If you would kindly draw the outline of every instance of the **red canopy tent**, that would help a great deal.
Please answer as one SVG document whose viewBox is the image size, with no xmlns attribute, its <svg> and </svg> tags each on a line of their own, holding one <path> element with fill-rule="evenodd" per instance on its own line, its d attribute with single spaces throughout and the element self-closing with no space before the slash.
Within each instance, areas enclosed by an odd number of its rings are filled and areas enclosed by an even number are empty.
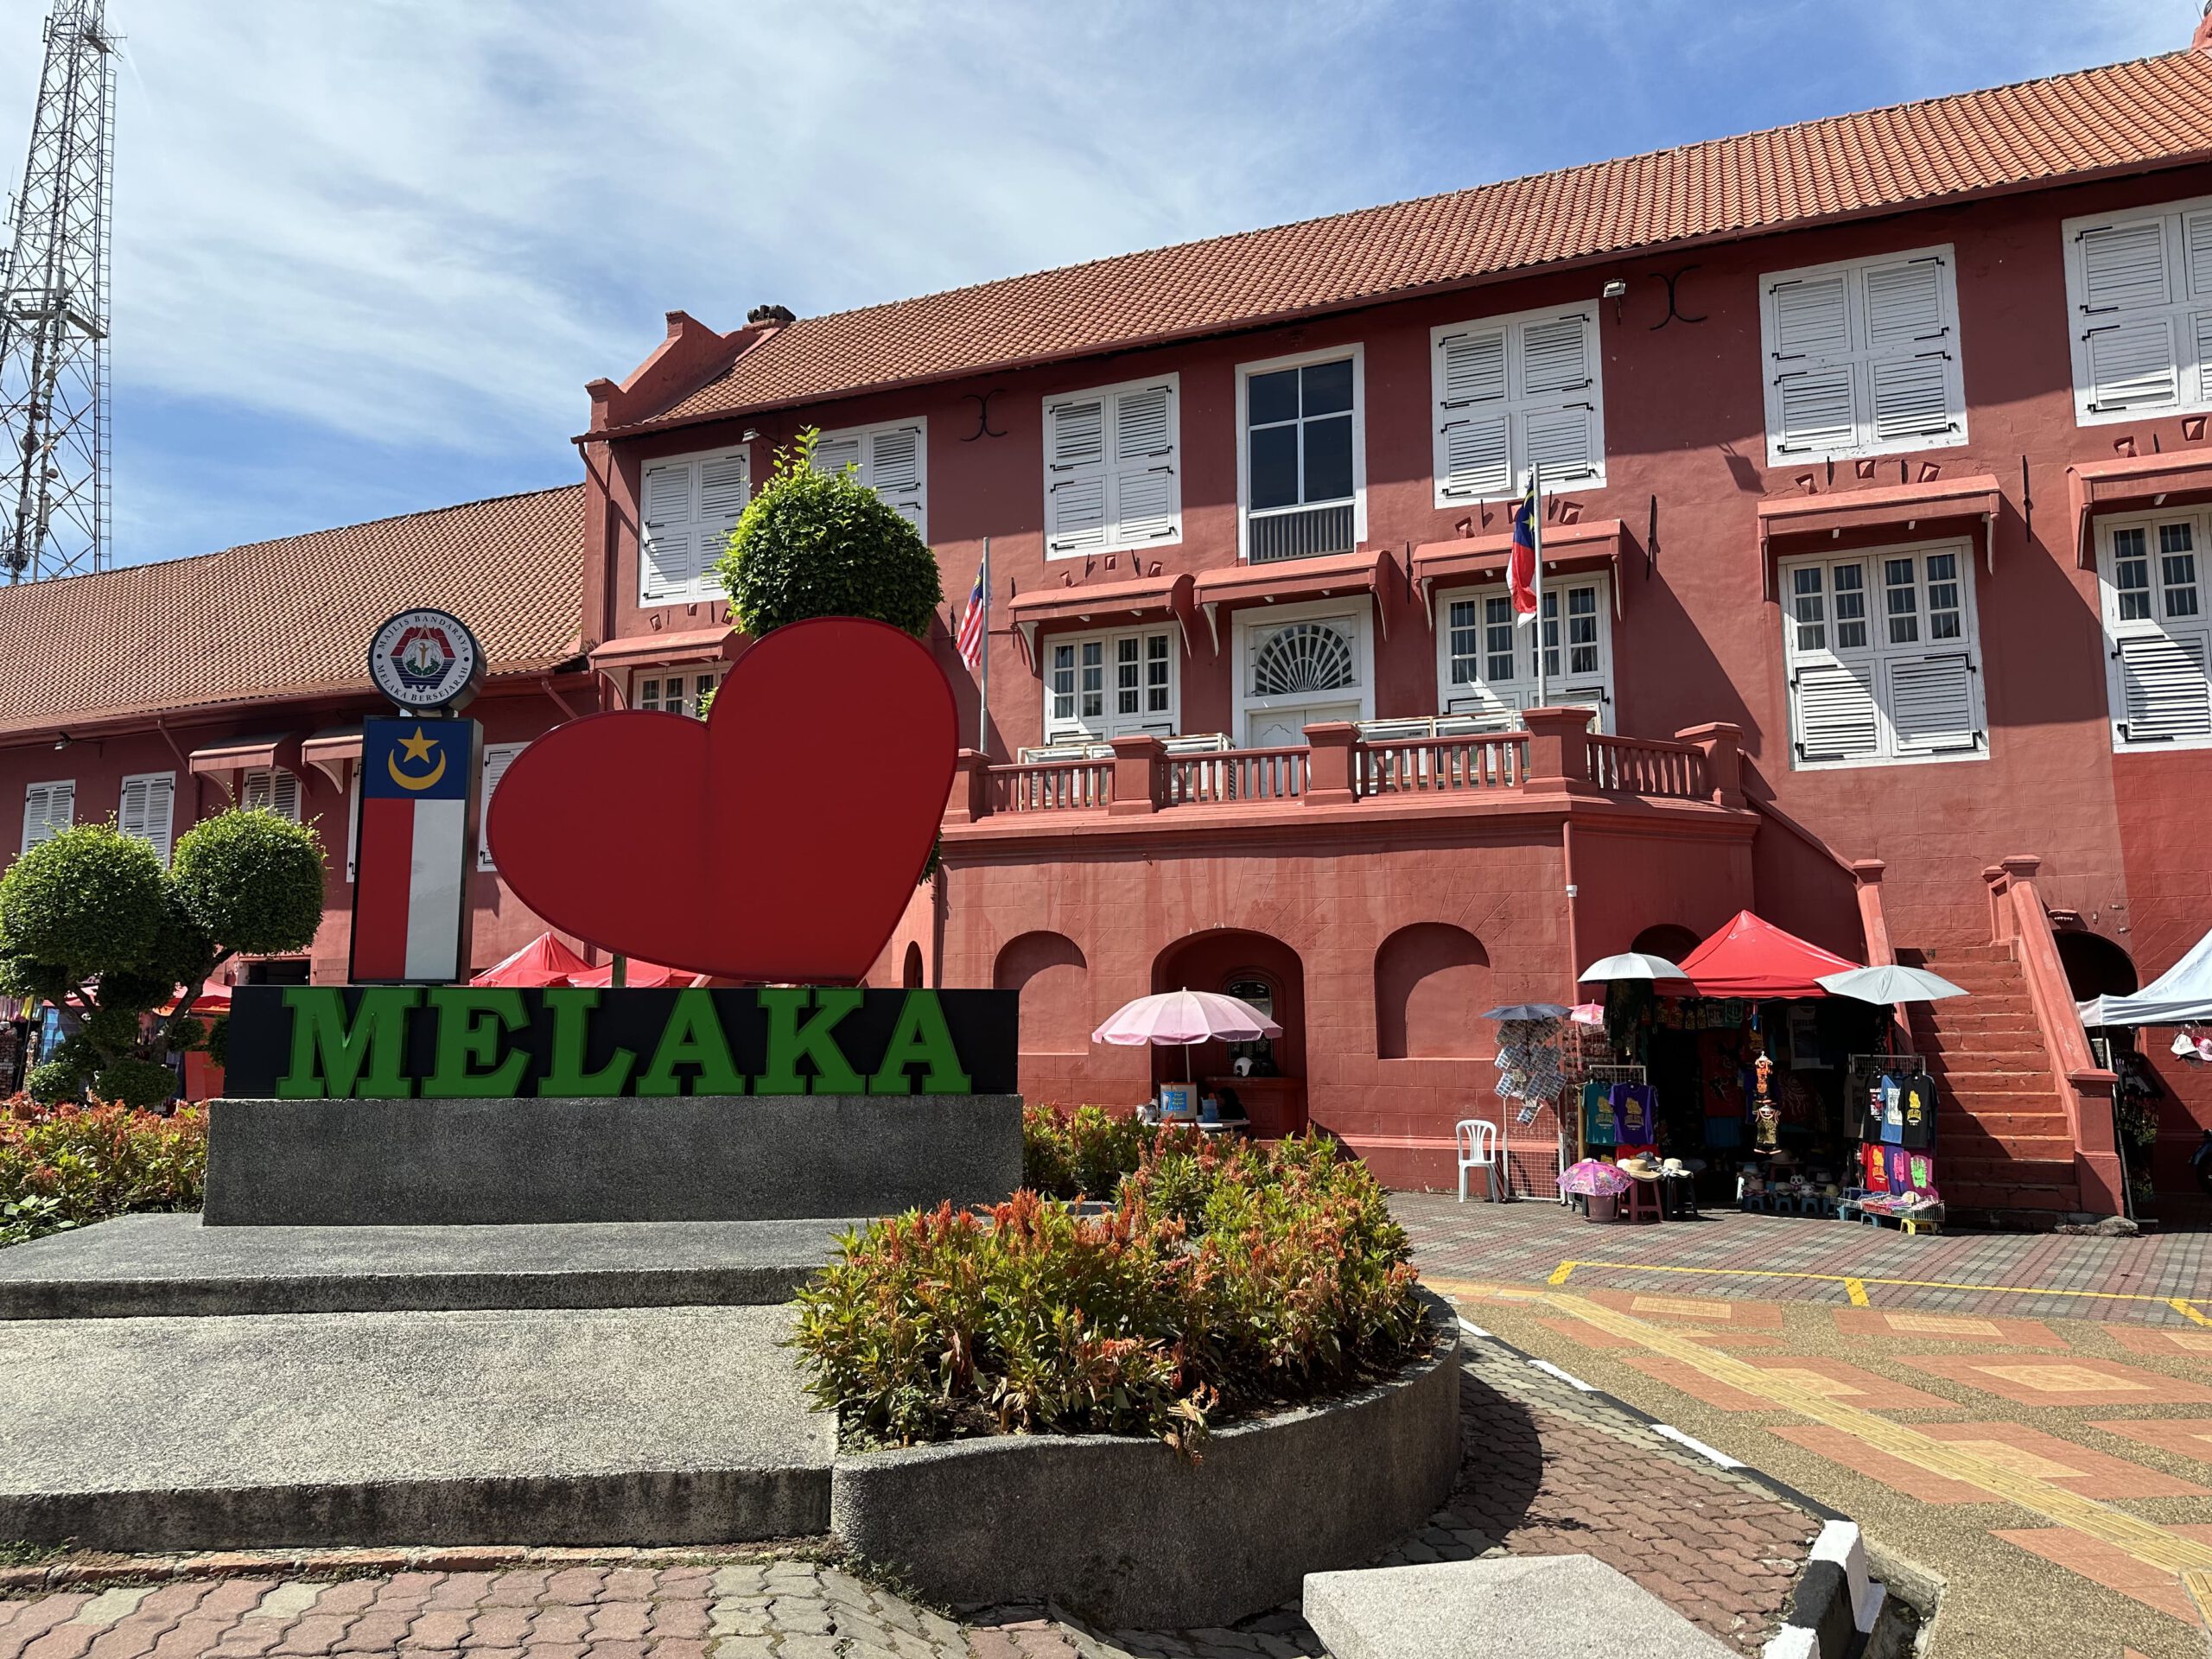
<svg viewBox="0 0 2212 1659">
<path fill-rule="evenodd" d="M 566 985 L 574 974 L 591 971 L 584 959 L 550 931 L 543 933 L 499 963 L 471 978 L 474 986 L 540 987 Z"/>
<path fill-rule="evenodd" d="M 705 976 L 694 974 L 691 970 L 673 969 L 632 958 L 626 965 L 625 985 L 629 988 L 691 988 L 703 982 Z M 611 963 L 594 968 L 582 967 L 568 976 L 567 983 L 582 988 L 611 988 L 613 982 L 613 966 Z"/>
<path fill-rule="evenodd" d="M 1828 995 L 1817 982 L 1819 976 L 1844 971 L 1861 966 L 1788 933 L 1745 910 L 1681 960 L 1680 965 L 1700 996 L 1738 998 L 1806 998 Z"/>
</svg>

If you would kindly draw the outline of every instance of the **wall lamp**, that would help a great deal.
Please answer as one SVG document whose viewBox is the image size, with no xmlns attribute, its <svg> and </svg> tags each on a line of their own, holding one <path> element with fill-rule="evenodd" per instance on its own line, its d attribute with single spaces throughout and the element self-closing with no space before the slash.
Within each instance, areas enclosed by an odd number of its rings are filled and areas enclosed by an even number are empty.
<svg viewBox="0 0 2212 1659">
<path fill-rule="evenodd" d="M 1617 323 L 1622 319 L 1623 303 L 1628 289 L 1628 283 L 1624 279 L 1612 279 L 1605 284 L 1602 290 L 1602 297 L 1611 300 L 1615 305 Z"/>
</svg>

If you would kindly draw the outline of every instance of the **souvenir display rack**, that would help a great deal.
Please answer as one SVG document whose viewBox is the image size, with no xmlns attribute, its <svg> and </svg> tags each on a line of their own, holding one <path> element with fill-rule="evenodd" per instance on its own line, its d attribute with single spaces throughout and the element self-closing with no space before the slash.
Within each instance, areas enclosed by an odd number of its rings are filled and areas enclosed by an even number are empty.
<svg viewBox="0 0 2212 1659">
<path fill-rule="evenodd" d="M 1903 1156 L 1908 1168 L 1925 1171 L 1922 1184 L 1899 1189 L 1893 1179 L 1878 1186 L 1861 1172 L 1856 1182 L 1847 1184 L 1836 1211 L 1840 1217 L 1870 1224 L 1895 1224 L 1910 1231 L 1938 1231 L 1945 1212 L 1934 1170 L 1941 1119 L 1939 1091 L 1923 1056 L 1905 1050 L 1850 1054 L 1847 1064 L 1846 1098 L 1850 1133 L 1863 1147 L 1885 1144 L 1866 1140 L 1872 1116 L 1862 1106 L 1878 1078 L 1893 1078 L 1904 1089 L 1923 1088 L 1930 1110 L 1922 1146 L 1909 1147 L 1901 1142 L 1886 1143 Z"/>
</svg>

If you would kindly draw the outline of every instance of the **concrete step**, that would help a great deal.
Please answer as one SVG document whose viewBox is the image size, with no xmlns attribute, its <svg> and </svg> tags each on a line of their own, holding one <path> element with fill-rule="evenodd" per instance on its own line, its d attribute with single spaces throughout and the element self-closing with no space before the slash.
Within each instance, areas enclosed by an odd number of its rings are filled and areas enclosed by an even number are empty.
<svg viewBox="0 0 2212 1659">
<path fill-rule="evenodd" d="M 1987 1111 L 1944 1110 L 1939 1122 L 1939 1134 L 1948 1145 L 1954 1134 L 1978 1132 L 1992 1135 L 2067 1136 L 2070 1132 L 2064 1115 L 2055 1108 L 2048 1111 L 1993 1110 Z"/>
<path fill-rule="evenodd" d="M 777 1307 L 656 1308 L 12 1320 L 0 1328 L 0 1538 L 125 1552 L 415 1543 L 682 1544 L 821 1534 L 827 1529 L 834 1419 L 810 1409 L 789 1351 L 790 1310 Z"/>
<path fill-rule="evenodd" d="M 2040 1028 L 2031 1010 L 2025 1007 L 1930 1015 L 1914 1022 L 1915 1034 L 1930 1034 L 1947 1039 L 1954 1036 L 1969 1037 L 1986 1033 L 2024 1033 L 2040 1038 Z"/>
<path fill-rule="evenodd" d="M 2047 1089 L 2041 1094 L 1991 1093 L 1946 1090 L 1942 1103 L 1972 1119 L 1986 1113 L 2001 1115 L 2031 1114 L 2061 1124 L 2067 1122 L 2063 1105 L 2055 1092 Z"/>
<path fill-rule="evenodd" d="M 1912 956 L 1916 965 L 1929 966 L 1948 976 L 1948 969 L 1936 964 L 1958 964 L 1968 963 L 2011 963 L 2014 960 L 2010 945 L 1981 944 L 1967 945 L 1948 945 L 1925 948 L 1916 951 L 1899 951 L 1900 957 Z"/>
<path fill-rule="evenodd" d="M 1967 1054 L 2018 1056 L 2039 1065 L 2045 1063 L 2044 1050 L 2038 1033 L 2033 1029 L 2031 1022 L 2023 1020 L 2021 1029 L 1999 1029 L 1954 1033 L 1929 1058 L 1955 1062 L 1956 1057 Z"/>
<path fill-rule="evenodd" d="M 236 1315 L 293 1313 L 757 1305 L 785 1302 L 832 1255 L 834 1235 L 856 1224 L 837 1220 L 738 1222 L 611 1222 L 495 1225 L 313 1227 L 203 1226 L 197 1215 L 129 1216 L 0 1251 L 0 1319 Z"/>
<path fill-rule="evenodd" d="M 1930 1069 L 1942 1093 L 1978 1097 L 2002 1095 L 2055 1095 L 2055 1087 L 2048 1070 L 2041 1067 L 2033 1070 L 1974 1067 L 1956 1069 L 1931 1060 Z M 1985 1064 L 1988 1057 L 1974 1057 Z"/>
<path fill-rule="evenodd" d="M 2074 1147 L 2070 1136 L 2062 1134 L 1991 1134 L 1978 1131 L 1974 1126 L 1962 1124 L 1945 1127 L 1938 1166 L 1945 1171 L 1990 1164 L 2017 1165 L 2023 1162 L 2047 1162 L 2070 1167 Z"/>
<path fill-rule="evenodd" d="M 2037 1159 L 1982 1156 L 1948 1149 L 1939 1153 L 1936 1166 L 1939 1186 L 1955 1182 L 2054 1188 L 2074 1184 L 2075 1170 L 2069 1146 L 2061 1156 Z"/>
</svg>

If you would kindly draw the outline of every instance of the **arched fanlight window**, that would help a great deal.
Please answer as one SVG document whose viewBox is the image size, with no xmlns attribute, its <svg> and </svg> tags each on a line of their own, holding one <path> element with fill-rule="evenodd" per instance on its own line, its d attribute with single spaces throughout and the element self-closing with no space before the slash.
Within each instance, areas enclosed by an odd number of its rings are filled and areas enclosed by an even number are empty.
<svg viewBox="0 0 2212 1659">
<path fill-rule="evenodd" d="M 1252 661 L 1252 696 L 1266 697 L 1291 696 L 1349 688 L 1357 684 L 1353 642 L 1349 629 L 1341 623 L 1323 620 L 1294 622 L 1263 636 L 1255 645 Z"/>
</svg>

